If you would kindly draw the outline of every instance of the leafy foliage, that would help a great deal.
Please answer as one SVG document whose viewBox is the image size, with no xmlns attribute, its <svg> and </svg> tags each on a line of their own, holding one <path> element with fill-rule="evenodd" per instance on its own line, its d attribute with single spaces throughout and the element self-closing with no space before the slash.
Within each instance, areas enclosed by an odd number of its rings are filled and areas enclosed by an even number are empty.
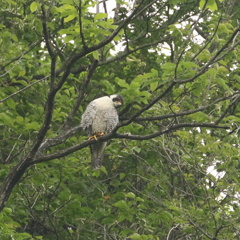
<svg viewBox="0 0 240 240">
<path fill-rule="evenodd" d="M 239 58 L 240 53 L 239 24 L 239 3 L 235 0 L 228 1 L 220 0 L 169 0 L 161 1 L 155 0 L 117 1 L 111 10 L 107 1 L 70 0 L 38 1 L 9 0 L 1 3 L 0 76 L 0 179 L 2 184 L 0 191 L 0 239 L 154 239 L 181 240 L 186 239 L 211 240 L 239 239 L 239 202 L 240 150 L 239 135 L 240 113 L 239 101 L 240 97 Z M 125 108 L 120 111 L 120 124 L 111 134 L 101 137 L 99 141 L 109 140 L 103 167 L 97 170 L 90 169 L 89 145 L 95 140 L 87 141 L 79 126 L 81 116 L 86 106 L 92 99 L 112 93 L 121 93 L 125 100 Z"/>
</svg>

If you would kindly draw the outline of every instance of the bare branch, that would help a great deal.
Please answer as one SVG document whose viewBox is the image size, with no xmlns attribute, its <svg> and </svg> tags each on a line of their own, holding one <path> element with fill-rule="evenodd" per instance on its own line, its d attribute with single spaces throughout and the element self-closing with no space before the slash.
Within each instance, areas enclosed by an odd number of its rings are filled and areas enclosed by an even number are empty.
<svg viewBox="0 0 240 240">
<path fill-rule="evenodd" d="M 170 127 L 158 132 L 147 135 L 138 135 L 120 134 L 116 134 L 116 136 L 112 138 L 122 138 L 132 140 L 147 140 L 158 137 L 162 135 L 179 129 L 184 128 L 198 128 L 196 127 L 203 128 L 215 128 L 226 129 L 230 129 L 230 127 L 228 126 L 220 126 L 213 123 L 181 123 L 170 126 Z"/>
</svg>

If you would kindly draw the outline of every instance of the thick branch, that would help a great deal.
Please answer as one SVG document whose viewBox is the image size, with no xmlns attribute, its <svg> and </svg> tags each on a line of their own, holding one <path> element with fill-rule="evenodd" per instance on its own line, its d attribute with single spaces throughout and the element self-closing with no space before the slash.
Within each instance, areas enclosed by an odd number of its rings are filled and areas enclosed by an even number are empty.
<svg viewBox="0 0 240 240">
<path fill-rule="evenodd" d="M 133 140 L 147 140 L 158 137 L 164 134 L 183 128 L 194 128 L 198 127 L 203 128 L 214 128 L 229 129 L 229 126 L 219 126 L 213 123 L 179 123 L 181 124 L 177 124 L 167 127 L 167 128 L 151 134 L 147 135 L 141 135 L 121 134 L 115 133 L 115 131 L 107 135 L 100 137 L 99 137 L 98 141 L 100 142 L 109 140 L 115 138 L 119 138 Z M 78 144 L 63 150 L 59 151 L 55 153 L 44 156 L 40 156 L 32 160 L 31 164 L 47 161 L 54 159 L 63 157 L 80 150 L 94 143 L 97 140 L 89 140 Z"/>
<path fill-rule="evenodd" d="M 227 96 L 217 99 L 209 105 L 200 107 L 196 109 L 179 113 L 174 114 L 168 114 L 160 116 L 150 117 L 135 118 L 132 122 L 151 121 L 162 120 L 164 119 L 173 118 L 181 116 L 189 115 L 197 112 L 202 111 L 210 107 L 211 107 L 220 102 L 229 99 L 235 99 L 234 101 L 235 103 L 236 98 L 240 93 L 240 92 L 237 92 L 230 96 Z M 65 131 L 61 134 L 54 138 L 48 139 L 47 139 L 42 143 L 38 156 L 44 152 L 44 151 L 50 147 L 55 146 L 61 144 L 69 138 L 81 130 L 81 129 L 80 125 L 79 125 Z M 120 124 L 119 124 L 117 128 L 121 127 L 122 126 L 126 124 L 124 123 Z M 129 118 L 121 118 L 119 119 L 125 120 L 129 121 Z M 216 125 L 220 123 L 219 118 L 215 124 Z"/>
</svg>

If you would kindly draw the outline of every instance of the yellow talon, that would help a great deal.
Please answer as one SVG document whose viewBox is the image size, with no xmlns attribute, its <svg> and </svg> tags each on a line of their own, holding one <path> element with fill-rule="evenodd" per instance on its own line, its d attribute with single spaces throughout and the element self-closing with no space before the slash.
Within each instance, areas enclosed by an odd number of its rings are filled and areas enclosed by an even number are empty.
<svg viewBox="0 0 240 240">
<path fill-rule="evenodd" d="M 102 136 L 106 134 L 103 133 L 97 133 L 97 136 Z"/>
<path fill-rule="evenodd" d="M 94 135 L 89 137 L 88 140 L 92 140 L 95 139 L 97 142 L 97 137 L 105 135 L 104 133 L 97 133 Z"/>
<path fill-rule="evenodd" d="M 95 135 L 91 136 L 87 139 L 89 140 L 93 140 L 93 139 L 97 140 L 97 136 Z"/>
</svg>

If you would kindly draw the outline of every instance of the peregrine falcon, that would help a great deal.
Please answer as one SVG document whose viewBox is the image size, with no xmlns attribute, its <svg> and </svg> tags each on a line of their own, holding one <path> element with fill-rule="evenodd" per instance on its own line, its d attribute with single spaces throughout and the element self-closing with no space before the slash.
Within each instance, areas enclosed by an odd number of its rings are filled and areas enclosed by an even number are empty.
<svg viewBox="0 0 240 240">
<path fill-rule="evenodd" d="M 87 106 L 86 110 L 82 116 L 81 122 L 81 126 L 83 130 L 87 130 L 88 134 L 89 140 L 93 138 L 97 140 L 97 137 L 106 134 L 110 133 L 119 122 L 118 117 L 118 113 L 116 109 L 122 105 L 123 105 L 123 96 L 114 94 L 116 95 L 105 96 L 94 100 Z M 93 169 L 100 168 L 102 165 L 103 155 L 107 142 L 97 142 L 90 145 L 92 164 Z"/>
</svg>

